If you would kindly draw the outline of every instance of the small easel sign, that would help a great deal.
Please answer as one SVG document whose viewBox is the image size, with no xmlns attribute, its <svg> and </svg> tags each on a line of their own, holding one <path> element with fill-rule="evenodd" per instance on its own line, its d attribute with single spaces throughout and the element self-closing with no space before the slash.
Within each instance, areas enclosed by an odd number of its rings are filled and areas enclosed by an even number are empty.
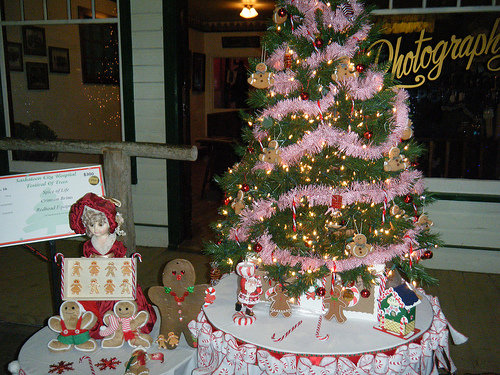
<svg viewBox="0 0 500 375">
<path fill-rule="evenodd" d="M 59 257 L 61 260 L 61 300 L 132 300 L 136 299 L 137 271 L 137 257 L 141 262 L 141 256 L 137 253 L 133 254 L 131 258 L 66 258 L 60 253 L 55 256 L 56 262 Z"/>
</svg>

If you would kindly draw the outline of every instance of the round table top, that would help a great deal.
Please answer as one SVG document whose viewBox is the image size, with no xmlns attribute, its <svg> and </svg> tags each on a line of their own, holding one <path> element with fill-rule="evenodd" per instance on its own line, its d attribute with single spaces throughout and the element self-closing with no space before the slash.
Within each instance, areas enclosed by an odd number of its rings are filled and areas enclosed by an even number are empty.
<svg viewBox="0 0 500 375">
<path fill-rule="evenodd" d="M 389 350 L 413 341 L 419 337 L 430 328 L 433 318 L 432 306 L 426 297 L 421 296 L 421 302 L 416 307 L 416 328 L 419 332 L 410 337 L 405 339 L 377 330 L 373 326 L 378 326 L 378 322 L 374 320 L 365 320 L 357 318 L 350 318 L 343 324 L 338 323 L 333 319 L 329 321 L 323 318 L 320 332 L 322 336 L 329 335 L 329 339 L 323 341 L 316 338 L 316 329 L 319 316 L 300 311 L 297 306 L 293 306 L 292 315 L 288 319 L 281 316 L 272 319 L 269 314 L 269 303 L 260 302 L 253 308 L 256 318 L 255 324 L 245 326 L 239 326 L 233 323 L 232 316 L 235 312 L 234 308 L 236 300 L 238 284 L 237 275 L 233 273 L 221 279 L 215 287 L 216 291 L 216 299 L 214 303 L 204 308 L 205 314 L 210 323 L 216 328 L 232 335 L 239 340 L 274 352 L 324 356 L 352 356 Z M 282 336 L 301 320 L 301 324 L 295 329 L 282 341 L 276 342 L 271 339 L 273 333 L 278 338 Z"/>
<path fill-rule="evenodd" d="M 63 372 L 53 371 L 49 373 L 80 374 L 91 374 L 89 359 L 80 360 L 84 357 L 89 356 L 96 373 L 100 373 L 100 368 L 96 365 L 115 358 L 117 373 L 124 373 L 126 364 L 135 349 L 131 347 L 126 343 L 120 348 L 110 348 L 104 349 L 99 346 L 101 340 L 97 340 L 98 347 L 96 351 L 89 353 L 73 349 L 67 352 L 55 353 L 50 352 L 47 346 L 49 341 L 56 338 L 58 334 L 48 328 L 44 327 L 33 335 L 21 348 L 18 358 L 18 363 L 21 369 L 28 375 L 45 375 L 56 366 L 66 366 L 67 370 Z M 182 335 L 178 347 L 173 350 L 161 350 L 154 342 L 147 352 L 151 353 L 164 353 L 164 362 L 156 360 L 150 360 L 146 363 L 151 375 L 168 375 L 190 373 L 196 366 L 197 358 L 195 349 L 188 346 Z M 159 318 L 150 334 L 154 339 L 159 335 Z M 111 370 L 108 366 L 106 370 Z"/>
</svg>

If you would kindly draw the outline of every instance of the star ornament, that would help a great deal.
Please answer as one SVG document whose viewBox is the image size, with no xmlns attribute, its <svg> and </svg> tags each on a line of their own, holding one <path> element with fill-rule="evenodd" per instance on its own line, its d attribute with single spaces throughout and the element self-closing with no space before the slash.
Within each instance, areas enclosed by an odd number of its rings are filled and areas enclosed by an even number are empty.
<svg viewBox="0 0 500 375">
<path fill-rule="evenodd" d="M 121 364 L 121 360 L 120 362 L 116 357 L 113 357 L 109 359 L 103 358 L 99 361 L 101 362 L 96 363 L 96 367 L 98 367 L 100 371 L 102 371 L 108 369 L 116 369 L 119 364 Z"/>
</svg>

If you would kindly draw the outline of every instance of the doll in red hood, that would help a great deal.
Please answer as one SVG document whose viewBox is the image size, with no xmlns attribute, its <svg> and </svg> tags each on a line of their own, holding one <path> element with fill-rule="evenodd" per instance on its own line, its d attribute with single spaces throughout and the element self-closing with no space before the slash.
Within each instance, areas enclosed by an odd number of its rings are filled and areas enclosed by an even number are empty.
<svg viewBox="0 0 500 375">
<path fill-rule="evenodd" d="M 69 217 L 71 229 L 78 234 L 86 234 L 90 239 L 84 243 L 83 250 L 83 255 L 88 258 L 91 257 L 99 257 L 118 258 L 125 257 L 127 250 L 123 243 L 117 240 L 117 235 L 126 235 L 119 227 L 124 221 L 120 213 L 117 213 L 116 208 L 121 206 L 120 202 L 114 199 L 109 199 L 100 197 L 93 193 L 87 193 L 71 206 Z M 101 339 L 99 332 L 99 327 L 103 324 L 102 318 L 107 311 L 112 311 L 116 301 L 81 301 L 87 311 L 92 311 L 97 316 L 98 320 L 96 324 L 90 331 L 91 336 L 96 339 Z M 150 333 L 156 320 L 156 315 L 153 308 L 147 301 L 141 288 L 137 284 L 137 296 L 136 301 L 138 306 L 138 310 L 146 310 L 150 317 L 148 323 L 141 328 L 142 333 Z"/>
</svg>

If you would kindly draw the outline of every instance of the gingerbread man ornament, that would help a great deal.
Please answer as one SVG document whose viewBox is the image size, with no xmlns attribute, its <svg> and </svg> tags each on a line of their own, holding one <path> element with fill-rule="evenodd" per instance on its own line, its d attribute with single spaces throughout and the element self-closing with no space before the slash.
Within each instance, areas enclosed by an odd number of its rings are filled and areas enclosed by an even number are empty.
<svg viewBox="0 0 500 375">
<path fill-rule="evenodd" d="M 367 243 L 367 239 L 365 235 L 358 233 L 359 234 L 355 234 L 353 238 L 353 242 L 348 243 L 346 246 L 346 250 L 350 251 L 353 255 L 359 258 L 365 257 L 369 253 L 373 251 L 373 246 Z"/>
<path fill-rule="evenodd" d="M 325 319 L 330 320 L 334 317 L 338 323 L 344 323 L 347 319 L 342 311 L 348 306 L 348 302 L 343 299 L 341 286 L 335 285 L 330 295 L 326 295 L 323 300 L 323 304 L 327 311 L 325 315 L 324 314 Z"/>
<path fill-rule="evenodd" d="M 263 149 L 263 153 L 259 155 L 259 160 L 265 162 L 273 164 L 277 164 L 281 163 L 281 158 L 279 154 L 278 143 L 278 142 L 274 140 L 269 142 L 268 147 Z"/>
<path fill-rule="evenodd" d="M 188 261 L 184 259 L 174 259 L 165 266 L 162 276 L 163 286 L 155 286 L 150 288 L 148 294 L 151 300 L 160 309 L 161 319 L 160 334 L 164 335 L 167 339 L 166 345 L 167 349 L 175 349 L 178 345 L 181 333 L 184 333 L 186 341 L 191 347 L 196 347 L 196 342 L 188 327 L 188 323 L 192 320 L 196 318 L 204 302 L 205 292 L 208 286 L 207 284 L 194 285 L 196 277 L 193 265 Z"/>
<path fill-rule="evenodd" d="M 60 315 L 51 317 L 48 322 L 49 328 L 53 331 L 59 333 L 59 336 L 48 343 L 49 350 L 53 352 L 63 352 L 74 348 L 80 351 L 92 352 L 97 348 L 97 344 L 95 340 L 91 338 L 88 330 L 96 323 L 97 319 L 93 313 L 85 310 L 81 304 L 75 301 L 64 301 L 60 307 Z"/>
</svg>

